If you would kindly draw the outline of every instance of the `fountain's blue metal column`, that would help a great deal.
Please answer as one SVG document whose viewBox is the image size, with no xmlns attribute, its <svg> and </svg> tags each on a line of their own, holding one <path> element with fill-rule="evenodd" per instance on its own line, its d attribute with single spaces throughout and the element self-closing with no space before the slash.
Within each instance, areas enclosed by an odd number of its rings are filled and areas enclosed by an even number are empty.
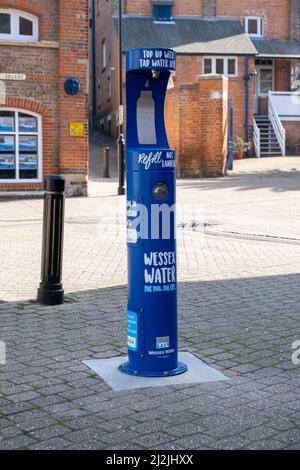
<svg viewBox="0 0 300 470">
<path fill-rule="evenodd" d="M 120 371 L 133 375 L 160 377 L 179 374 L 188 370 L 184 364 L 178 362 L 176 244 L 175 236 L 176 228 L 175 213 L 176 191 L 176 169 L 175 152 L 169 148 L 164 122 L 164 111 L 165 97 L 171 71 L 176 69 L 176 53 L 168 49 L 134 49 L 127 52 L 126 99 L 127 116 L 126 121 L 127 135 L 126 139 L 127 199 L 128 262 L 128 349 L 129 361 L 120 367 Z"/>
</svg>

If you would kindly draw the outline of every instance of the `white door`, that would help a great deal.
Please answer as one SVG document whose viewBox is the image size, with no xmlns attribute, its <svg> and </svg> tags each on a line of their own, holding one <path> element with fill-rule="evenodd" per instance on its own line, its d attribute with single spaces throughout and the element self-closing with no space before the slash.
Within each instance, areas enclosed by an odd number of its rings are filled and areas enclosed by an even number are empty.
<svg viewBox="0 0 300 470">
<path fill-rule="evenodd" d="M 273 66 L 267 65 L 261 65 L 257 66 L 256 65 L 257 75 L 255 86 L 255 94 L 254 111 L 255 115 L 259 113 L 259 97 L 267 97 L 269 92 L 274 90 L 274 70 Z"/>
</svg>

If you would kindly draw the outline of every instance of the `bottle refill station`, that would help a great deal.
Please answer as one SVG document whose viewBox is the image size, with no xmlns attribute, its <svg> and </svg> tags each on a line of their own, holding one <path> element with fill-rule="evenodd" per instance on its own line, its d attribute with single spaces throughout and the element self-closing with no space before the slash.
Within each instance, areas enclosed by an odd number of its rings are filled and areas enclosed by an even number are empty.
<svg viewBox="0 0 300 470">
<path fill-rule="evenodd" d="M 181 374 L 187 370 L 187 365 L 178 362 L 176 245 L 175 234 L 176 171 L 175 152 L 169 148 L 164 122 L 164 109 L 165 97 L 171 71 L 176 70 L 176 55 L 174 51 L 166 49 L 132 49 L 127 54 L 127 70 L 126 79 L 127 99 L 126 135 L 127 203 L 128 261 L 128 287 L 129 291 L 128 308 L 128 362 L 119 367 L 122 372 L 132 375 L 151 377 L 171 376 Z"/>
</svg>

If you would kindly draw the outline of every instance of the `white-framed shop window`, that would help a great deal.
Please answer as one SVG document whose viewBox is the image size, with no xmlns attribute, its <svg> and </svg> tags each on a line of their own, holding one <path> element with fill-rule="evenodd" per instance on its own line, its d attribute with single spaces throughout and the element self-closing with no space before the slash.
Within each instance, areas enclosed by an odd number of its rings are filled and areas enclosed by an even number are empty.
<svg viewBox="0 0 300 470">
<path fill-rule="evenodd" d="M 203 74 L 211 74 L 213 75 L 218 74 L 222 74 L 229 77 L 235 77 L 238 75 L 237 64 L 237 57 L 204 57 L 203 62 Z"/>
<path fill-rule="evenodd" d="M 263 17 L 249 16 L 248 16 L 244 18 L 245 30 L 246 34 L 253 37 L 262 37 L 264 33 L 264 28 Z"/>
<path fill-rule="evenodd" d="M 35 16 L 28 13 L 17 10 L 9 9 L 4 9 L 0 8 L 0 40 L 12 41 L 31 42 L 37 42 L 39 39 L 39 19 Z"/>
<path fill-rule="evenodd" d="M 42 181 L 42 120 L 40 115 L 23 110 L 6 108 L 0 108 L 0 183 L 31 182 L 38 182 Z"/>
</svg>

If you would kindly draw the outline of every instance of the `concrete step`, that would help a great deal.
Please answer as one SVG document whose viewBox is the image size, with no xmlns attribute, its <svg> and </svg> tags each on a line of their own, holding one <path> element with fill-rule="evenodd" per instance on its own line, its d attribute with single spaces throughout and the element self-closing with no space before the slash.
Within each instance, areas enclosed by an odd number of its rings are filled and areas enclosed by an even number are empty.
<svg viewBox="0 0 300 470">
<path fill-rule="evenodd" d="M 282 152 L 275 152 L 269 153 L 261 152 L 260 155 L 263 156 L 271 156 L 269 157 L 276 156 L 282 156 Z"/>
<path fill-rule="evenodd" d="M 261 130 L 259 131 L 264 132 L 272 132 L 273 130 L 273 126 L 262 126 L 258 128 Z"/>
<path fill-rule="evenodd" d="M 269 120 L 269 116 L 267 115 L 254 115 L 256 121 L 257 120 Z"/>
<path fill-rule="evenodd" d="M 261 147 L 279 147 L 280 149 L 280 146 L 278 142 L 274 142 L 275 141 L 271 142 L 261 142 Z"/>
</svg>

